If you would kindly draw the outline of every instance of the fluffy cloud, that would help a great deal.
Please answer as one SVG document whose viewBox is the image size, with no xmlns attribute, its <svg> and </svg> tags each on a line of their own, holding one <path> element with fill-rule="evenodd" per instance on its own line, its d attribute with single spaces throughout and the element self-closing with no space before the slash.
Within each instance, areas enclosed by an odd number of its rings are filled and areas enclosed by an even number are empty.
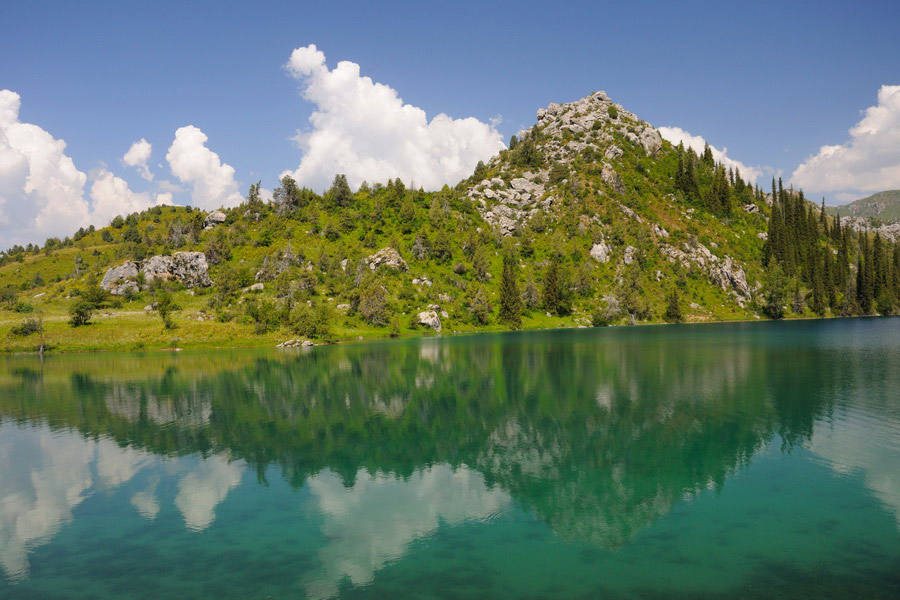
<svg viewBox="0 0 900 600">
<path fill-rule="evenodd" d="M 660 127 L 658 130 L 663 138 L 675 145 L 683 143 L 686 148 L 691 148 L 699 154 L 702 153 L 707 142 L 702 136 L 696 136 L 678 127 Z M 727 148 L 723 147 L 722 151 L 711 145 L 710 146 L 714 159 L 727 167 L 735 169 L 740 172 L 743 178 L 751 183 L 756 183 L 757 179 L 763 174 L 760 168 L 749 167 L 738 161 L 727 156 Z"/>
<path fill-rule="evenodd" d="M 155 205 L 172 205 L 172 194 L 168 193 L 157 194 L 155 197 L 148 192 L 133 193 L 129 188 L 127 182 L 105 169 L 101 169 L 92 177 L 93 181 L 90 192 L 92 204 L 91 222 L 102 225 L 108 224 L 115 216 L 143 211 Z"/>
<path fill-rule="evenodd" d="M 211 209 L 236 206 L 243 200 L 234 177 L 235 171 L 230 165 L 222 163 L 218 155 L 206 147 L 207 137 L 199 128 L 192 126 L 180 127 L 176 132 L 175 138 L 166 155 L 171 172 L 183 183 L 192 186 L 191 198 L 194 205 L 200 208 Z"/>
<path fill-rule="evenodd" d="M 148 181 L 152 181 L 154 176 L 149 169 L 148 162 L 152 152 L 152 144 L 142 137 L 138 142 L 133 143 L 122 159 L 125 164 L 136 169 L 141 176 Z"/>
<path fill-rule="evenodd" d="M 0 90 L 0 250 L 18 243 L 41 242 L 48 237 L 67 236 L 88 225 L 105 226 L 114 216 L 142 210 L 161 203 L 171 203 L 172 194 L 161 194 L 155 197 L 148 193 L 133 193 L 123 179 L 116 177 L 104 167 L 92 174 L 92 183 L 89 199 L 84 194 L 88 176 L 77 168 L 71 158 L 65 154 L 66 144 L 37 125 L 21 122 L 18 117 L 22 98 L 10 90 Z M 151 145 L 144 140 L 132 146 L 124 160 L 129 161 L 129 154 L 140 165 L 142 142 L 146 144 L 145 164 Z"/>
<path fill-rule="evenodd" d="M 438 114 L 429 123 L 425 110 L 402 102 L 395 89 L 361 76 L 359 65 L 348 61 L 339 62 L 333 70 L 327 69 L 324 52 L 311 45 L 293 50 L 285 69 L 301 82 L 303 97 L 317 107 L 309 119 L 311 130 L 297 133 L 295 140 L 304 152 L 299 167 L 281 174 L 290 175 L 300 183 L 318 189 L 327 188 L 336 173 L 345 173 L 353 187 L 364 181 L 379 182 L 398 177 L 409 183 L 432 189 L 455 183 L 471 174 L 479 160 L 486 160 L 504 148 L 501 136 L 494 126 L 473 118 L 453 119 L 445 114 Z"/>
<path fill-rule="evenodd" d="M 866 109 L 864 116 L 850 131 L 850 140 L 841 145 L 829 145 L 821 147 L 818 153 L 799 165 L 792 175 L 790 183 L 811 192 L 844 192 L 843 197 L 851 199 L 860 195 L 848 192 L 873 192 L 900 188 L 900 85 L 883 85 L 877 94 L 877 105 Z"/>
<path fill-rule="evenodd" d="M 20 95 L 8 90 L 0 90 L 0 242 L 1 247 L 23 240 L 35 240 L 47 236 L 68 234 L 87 223 L 89 218 L 89 207 L 82 195 L 87 176 L 76 168 L 72 159 L 65 154 L 66 143 L 34 124 L 19 121 Z"/>
</svg>

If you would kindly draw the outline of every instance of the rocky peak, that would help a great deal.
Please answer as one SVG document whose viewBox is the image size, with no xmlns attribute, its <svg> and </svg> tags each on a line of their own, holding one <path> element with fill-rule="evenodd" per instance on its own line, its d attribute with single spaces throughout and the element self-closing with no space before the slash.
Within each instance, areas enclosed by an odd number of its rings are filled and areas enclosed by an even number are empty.
<svg viewBox="0 0 900 600">
<path fill-rule="evenodd" d="M 550 210 L 557 198 L 553 191 L 554 186 L 564 185 L 568 180 L 550 182 L 550 165 L 569 167 L 577 156 L 592 153 L 592 161 L 601 163 L 602 179 L 612 194 L 620 195 L 627 191 L 613 164 L 626 152 L 627 143 L 621 142 L 615 143 L 615 135 L 620 135 L 634 146 L 653 156 L 662 148 L 662 140 L 657 130 L 628 111 L 611 101 L 604 91 L 599 91 L 574 102 L 565 104 L 554 103 L 537 111 L 537 123 L 522 137 L 535 139 L 543 157 L 542 168 L 521 173 L 513 164 L 509 153 L 495 157 L 489 164 L 499 170 L 501 177 L 493 177 L 477 183 L 469 189 L 468 196 L 477 206 L 483 217 L 504 235 L 511 235 L 538 212 Z"/>
</svg>

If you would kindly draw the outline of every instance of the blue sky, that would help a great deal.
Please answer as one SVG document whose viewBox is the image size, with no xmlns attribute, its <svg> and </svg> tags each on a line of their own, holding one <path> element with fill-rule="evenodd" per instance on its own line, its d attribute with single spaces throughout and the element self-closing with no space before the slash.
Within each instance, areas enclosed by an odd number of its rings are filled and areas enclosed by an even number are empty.
<svg viewBox="0 0 900 600">
<path fill-rule="evenodd" d="M 599 89 L 652 125 L 676 127 L 728 151 L 728 156 L 763 172 L 762 182 L 777 171 L 787 178 L 822 146 L 852 144 L 850 131 L 864 116 L 862 112 L 884 100 L 888 116 L 875 116 L 883 129 L 895 127 L 892 98 L 877 96 L 882 86 L 900 84 L 900 6 L 896 2 L 708 3 L 631 2 L 479 3 L 260 2 L 250 3 L 115 2 L 117 3 L 4 1 L 0 26 L 0 88 L 19 94 L 18 122 L 33 124 L 67 145 L 64 153 L 86 177 L 82 193 L 90 211 L 92 183 L 105 177 L 111 191 L 118 178 L 126 183 L 133 203 L 170 192 L 175 203 L 197 203 L 197 164 L 183 167 L 180 179 L 165 158 L 178 129 L 192 124 L 196 129 L 184 133 L 185 152 L 208 148 L 201 161 L 223 177 L 223 165 L 230 165 L 241 195 L 257 179 L 271 190 L 283 172 L 301 173 L 302 151 L 292 139 L 297 130 L 310 130 L 309 115 L 319 107 L 299 95 L 308 80 L 284 69 L 294 49 L 315 44 L 331 70 L 343 59 L 358 64 L 361 75 L 393 88 L 404 102 L 424 110 L 429 120 L 441 112 L 455 119 L 472 117 L 494 128 L 501 140 L 534 123 L 536 109 L 552 102 L 572 101 Z M 0 247 L 7 246 L 15 230 L 27 229 L 33 237 L 53 227 L 15 221 L 35 219 L 34 211 L 10 209 L 14 203 L 39 202 L 27 194 L 11 195 L 12 183 L 0 181 L 0 194 L 6 193 L 6 225 L 0 215 Z M 148 165 L 155 179 L 147 182 L 121 159 L 132 143 L 143 138 L 153 145 Z M 811 192 L 835 202 L 865 193 L 859 176 Z M 843 168 L 828 164 L 806 171 L 804 190 L 821 177 L 822 168 Z M 900 166 L 895 155 L 871 157 L 864 158 Z M 320 102 L 339 102 L 334 90 Z M 479 149 L 493 147 L 488 135 Z M 892 184 L 893 170 L 880 183 Z"/>
</svg>

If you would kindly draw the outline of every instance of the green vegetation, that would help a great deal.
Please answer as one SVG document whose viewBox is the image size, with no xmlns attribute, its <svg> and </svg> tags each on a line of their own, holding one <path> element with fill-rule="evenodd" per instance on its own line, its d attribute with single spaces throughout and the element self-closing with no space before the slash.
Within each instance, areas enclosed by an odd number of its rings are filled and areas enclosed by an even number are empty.
<svg viewBox="0 0 900 600">
<path fill-rule="evenodd" d="M 33 351 L 38 347 L 32 336 L 13 333 L 32 310 L 43 313 L 46 348 L 59 351 L 188 347 L 273 346 L 295 334 L 322 342 L 430 333 L 415 315 L 435 306 L 444 332 L 801 317 L 895 313 L 900 299 L 900 247 L 879 237 L 855 232 L 774 181 L 771 196 L 743 181 L 739 174 L 715 162 L 709 147 L 700 153 L 664 142 L 651 152 L 639 140 L 646 126 L 610 104 L 580 131 L 550 128 L 544 120 L 458 185 L 432 192 L 411 188 L 399 180 L 350 187 L 345 176 L 337 174 L 330 189 L 319 195 L 285 176 L 268 203 L 261 200 L 259 184 L 251 185 L 245 203 L 225 211 L 225 223 L 205 227 L 206 213 L 187 207 L 160 207 L 113 219 L 109 227 L 83 229 L 66 239 L 49 239 L 42 245 L 15 246 L 0 254 L 0 350 Z M 213 286 L 188 289 L 178 281 L 150 285 L 140 273 L 124 296 L 111 296 L 97 284 L 111 266 L 184 251 L 205 253 Z M 541 182 L 529 195 L 528 210 L 513 212 L 514 226 L 503 229 L 486 212 L 523 180 Z M 481 205 L 473 195 L 489 189 L 494 199 Z M 392 260 L 375 261 L 385 248 Z"/>
</svg>

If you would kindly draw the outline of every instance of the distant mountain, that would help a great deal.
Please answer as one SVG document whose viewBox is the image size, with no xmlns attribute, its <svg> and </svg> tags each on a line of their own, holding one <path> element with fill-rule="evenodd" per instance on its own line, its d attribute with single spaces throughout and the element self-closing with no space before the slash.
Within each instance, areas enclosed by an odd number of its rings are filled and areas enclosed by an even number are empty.
<svg viewBox="0 0 900 600">
<path fill-rule="evenodd" d="M 832 215 L 860 217 L 873 218 L 886 221 L 900 221 L 900 190 L 890 190 L 877 193 L 842 206 L 834 207 L 827 207 L 827 212 Z"/>
</svg>

